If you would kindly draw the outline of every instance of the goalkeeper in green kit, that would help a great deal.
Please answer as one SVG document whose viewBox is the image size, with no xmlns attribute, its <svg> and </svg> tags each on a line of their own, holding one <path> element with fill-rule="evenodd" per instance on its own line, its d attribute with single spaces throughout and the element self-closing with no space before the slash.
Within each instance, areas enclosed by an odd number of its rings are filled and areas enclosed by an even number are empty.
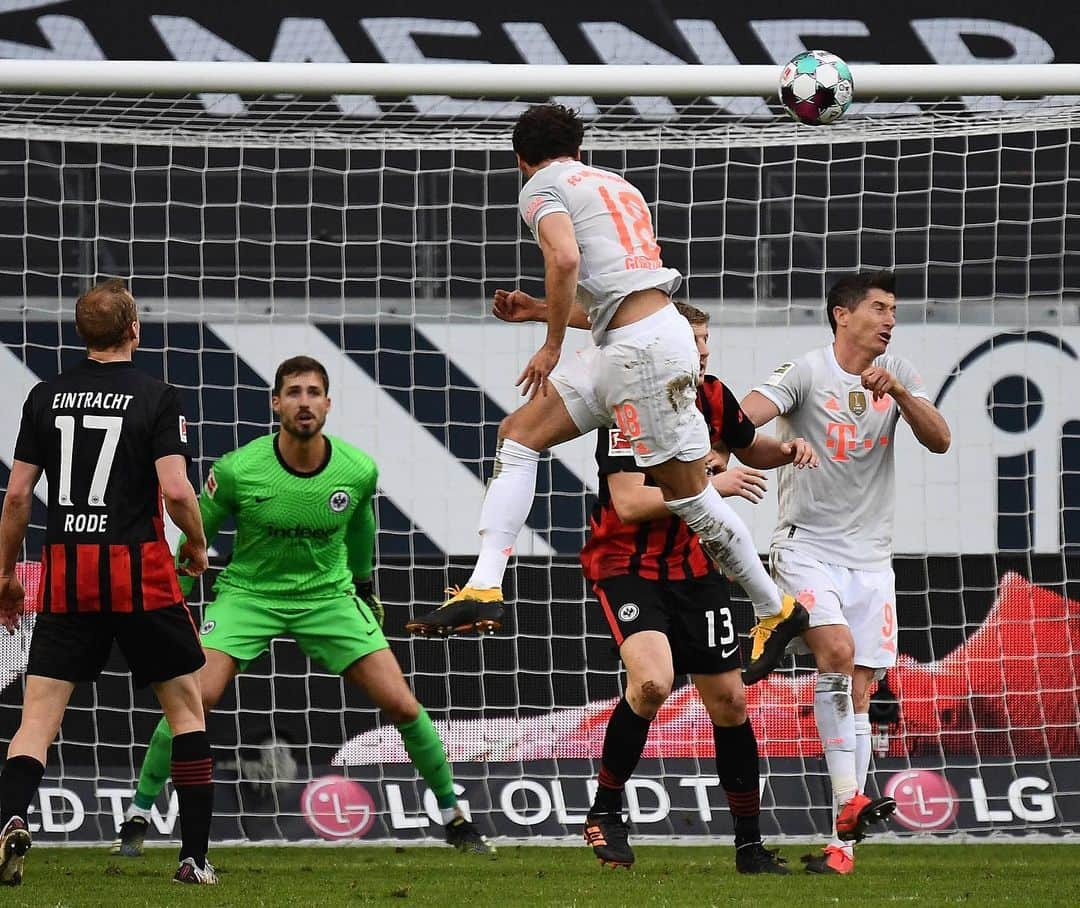
<svg viewBox="0 0 1080 908">
<path fill-rule="evenodd" d="M 495 850 L 459 809 L 445 749 L 429 717 L 413 695 L 381 630 L 383 610 L 373 588 L 374 510 L 377 469 L 369 455 L 322 431 L 330 406 L 328 373 L 318 361 L 302 355 L 285 361 L 277 369 L 271 402 L 282 431 L 256 440 L 222 457 L 212 468 L 199 500 L 207 538 L 211 541 L 228 515 L 237 522 L 233 558 L 214 584 L 216 598 L 206 611 L 200 636 L 207 662 L 198 672 L 205 711 L 212 709 L 232 679 L 266 651 L 274 637 L 291 636 L 306 654 L 360 687 L 400 732 L 407 753 L 438 801 L 449 844 L 465 852 L 489 854 Z M 156 728 L 142 766 L 136 794 L 112 848 L 113 855 L 140 856 L 152 806 L 169 775 L 173 733 L 163 718 Z"/>
</svg>

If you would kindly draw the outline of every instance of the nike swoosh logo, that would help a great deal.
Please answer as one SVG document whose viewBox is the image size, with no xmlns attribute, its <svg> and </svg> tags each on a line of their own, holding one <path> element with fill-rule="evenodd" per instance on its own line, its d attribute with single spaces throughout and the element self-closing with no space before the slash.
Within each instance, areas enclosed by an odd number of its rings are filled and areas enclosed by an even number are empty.
<svg viewBox="0 0 1080 908">
<path fill-rule="evenodd" d="M 273 498 L 273 496 L 256 496 L 254 500 L 256 504 L 257 503 L 263 503 Z"/>
<path fill-rule="evenodd" d="M 722 650 L 721 654 L 722 658 L 728 658 L 739 651 L 739 646 L 737 645 L 729 650 Z"/>
</svg>

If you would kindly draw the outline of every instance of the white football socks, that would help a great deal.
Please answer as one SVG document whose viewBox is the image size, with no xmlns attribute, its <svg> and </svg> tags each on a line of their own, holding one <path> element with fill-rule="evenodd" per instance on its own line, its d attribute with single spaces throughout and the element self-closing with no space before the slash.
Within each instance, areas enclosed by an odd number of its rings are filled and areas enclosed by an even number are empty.
<svg viewBox="0 0 1080 908">
<path fill-rule="evenodd" d="M 868 713 L 854 714 L 855 740 L 855 762 L 858 791 L 865 793 L 871 755 L 871 726 Z"/>
<path fill-rule="evenodd" d="M 834 799 L 837 804 L 843 804 L 858 791 L 855 758 L 856 735 L 851 695 L 851 677 L 841 673 L 819 673 L 815 688 L 814 713 L 832 785 Z"/>
<path fill-rule="evenodd" d="M 494 470 L 483 501 L 479 530 L 481 538 L 479 555 L 467 586 L 479 589 L 500 588 L 513 547 L 521 530 L 525 524 L 535 496 L 537 471 L 540 453 L 507 438 L 500 441 L 496 454 Z"/>
<path fill-rule="evenodd" d="M 843 842 L 837 837 L 835 829 L 835 818 L 840 806 L 856 794 L 858 787 L 855 750 L 856 746 L 855 721 L 851 696 L 851 677 L 841 673 L 819 673 L 815 687 L 814 710 L 820 739 L 822 743 L 832 788 L 834 811 L 834 828 L 831 846 L 843 847 L 850 855 L 853 851 L 853 843 Z"/>
<path fill-rule="evenodd" d="M 744 522 L 711 484 L 707 484 L 704 490 L 695 497 L 666 501 L 668 509 L 682 520 L 700 537 L 703 548 L 720 570 L 729 575 L 739 584 L 750 599 L 756 616 L 760 619 L 774 616 L 780 613 L 782 606 L 780 592 L 760 561 L 750 533 Z"/>
</svg>

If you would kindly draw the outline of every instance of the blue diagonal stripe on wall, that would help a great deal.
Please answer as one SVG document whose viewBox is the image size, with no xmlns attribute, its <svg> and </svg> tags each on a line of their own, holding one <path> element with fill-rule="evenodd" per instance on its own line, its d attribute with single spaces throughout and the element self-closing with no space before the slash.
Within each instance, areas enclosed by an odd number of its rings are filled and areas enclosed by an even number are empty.
<svg viewBox="0 0 1080 908">
<path fill-rule="evenodd" d="M 141 344 L 135 355 L 135 363 L 148 373 L 172 383 L 181 390 L 189 423 L 189 437 L 200 484 L 205 479 L 210 467 L 224 454 L 270 431 L 273 421 L 269 400 L 269 389 L 260 376 L 211 330 L 196 322 L 163 323 L 145 321 L 141 326 Z M 47 379 L 84 358 L 84 347 L 71 322 L 39 321 L 16 322 L 0 321 L 0 338 L 39 378 Z M 380 494 L 376 503 L 379 531 L 378 556 L 436 556 L 442 552 L 387 496 Z M 223 533 L 214 542 L 215 549 L 224 556 L 231 552 L 231 534 Z M 33 517 L 35 524 L 44 519 L 44 512 Z"/>
</svg>

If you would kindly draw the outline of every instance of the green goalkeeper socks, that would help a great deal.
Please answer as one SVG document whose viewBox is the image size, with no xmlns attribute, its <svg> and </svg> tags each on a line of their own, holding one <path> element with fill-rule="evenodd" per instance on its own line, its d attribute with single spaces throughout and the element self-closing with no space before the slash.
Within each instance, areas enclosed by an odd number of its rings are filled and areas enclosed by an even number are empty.
<svg viewBox="0 0 1080 908">
<path fill-rule="evenodd" d="M 419 716 L 411 722 L 398 726 L 406 750 L 411 760 L 435 796 L 440 809 L 454 808 L 458 801 L 453 789 L 453 779 L 443 744 L 426 711 L 422 707 Z M 172 744 L 172 732 L 163 717 L 155 730 L 142 765 L 134 802 L 137 807 L 146 810 L 152 806 L 170 775 Z"/>
<path fill-rule="evenodd" d="M 150 809 L 170 776 L 172 751 L 172 732 L 164 716 L 155 729 L 141 767 L 139 779 L 134 801 L 135 806 L 144 810 Z"/>
<path fill-rule="evenodd" d="M 446 810 L 457 806 L 457 797 L 453 790 L 453 778 L 443 744 L 429 716 L 421 705 L 419 716 L 411 722 L 396 726 L 402 737 L 405 749 L 414 765 L 435 796 L 440 809 Z"/>
</svg>

